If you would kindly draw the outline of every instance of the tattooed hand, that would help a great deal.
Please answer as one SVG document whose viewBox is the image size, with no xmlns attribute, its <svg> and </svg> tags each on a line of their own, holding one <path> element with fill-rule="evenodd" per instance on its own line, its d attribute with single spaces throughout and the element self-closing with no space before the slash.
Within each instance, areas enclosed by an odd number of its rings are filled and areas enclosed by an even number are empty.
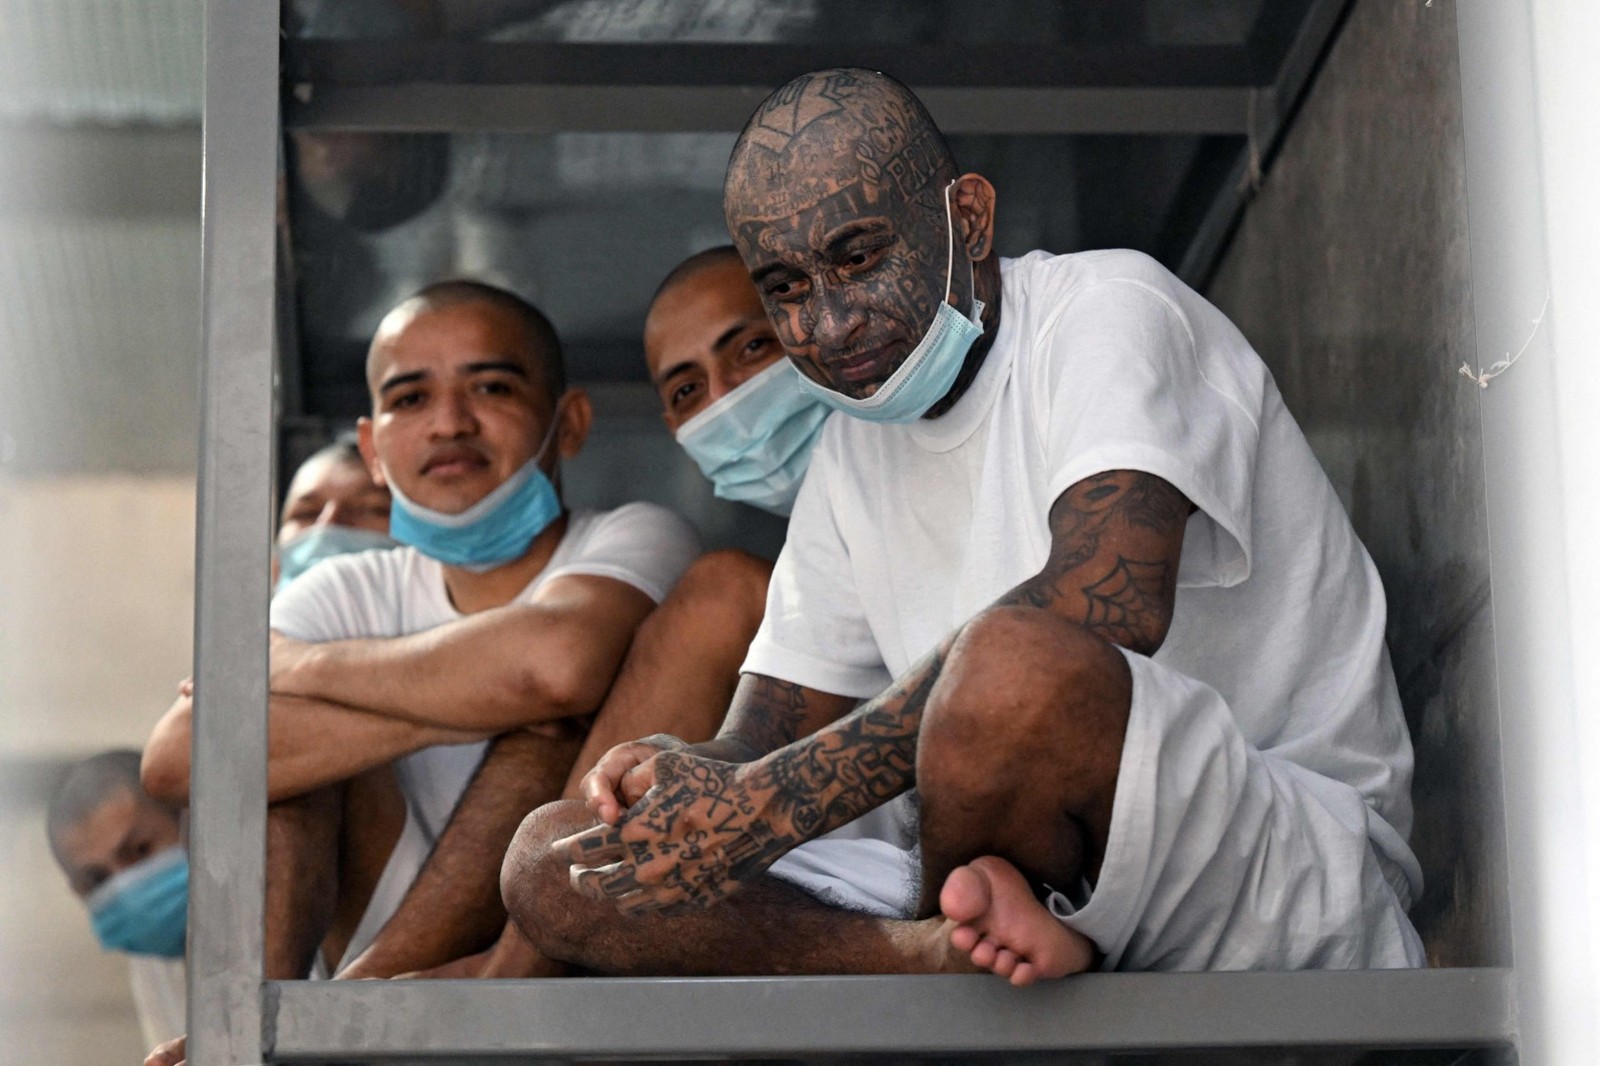
<svg viewBox="0 0 1600 1066">
<path fill-rule="evenodd" d="M 662 751 L 683 749 L 688 746 L 681 739 L 665 734 L 656 735 L 619 745 L 609 750 L 584 777 L 580 784 L 580 794 L 591 811 L 603 823 L 614 826 L 625 810 L 638 802 L 649 789 L 651 782 L 650 774 L 639 771 Z"/>
<path fill-rule="evenodd" d="M 570 877 L 575 889 L 595 900 L 611 899 L 623 913 L 682 913 L 707 907 L 731 894 L 804 839 L 785 818 L 775 816 L 770 775 L 761 774 L 761 763 L 742 765 L 720 762 L 686 750 L 666 750 L 630 771 L 639 785 L 649 780 L 649 791 L 614 825 L 601 825 L 557 843 L 572 863 Z"/>
</svg>

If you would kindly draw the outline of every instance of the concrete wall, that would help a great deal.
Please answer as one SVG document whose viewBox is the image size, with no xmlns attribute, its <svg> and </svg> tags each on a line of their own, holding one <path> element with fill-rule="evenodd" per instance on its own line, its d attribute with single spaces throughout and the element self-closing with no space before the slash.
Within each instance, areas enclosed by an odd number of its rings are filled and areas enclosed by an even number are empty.
<svg viewBox="0 0 1600 1066">
<path fill-rule="evenodd" d="M 1358 0 L 1221 264 L 1208 295 L 1236 322 L 1262 355 L 1332 478 L 1383 577 L 1389 598 L 1389 643 L 1417 753 L 1415 845 L 1428 885 L 1413 913 L 1436 966 L 1509 963 L 1498 732 L 1478 388 L 1456 372 L 1475 350 L 1454 0 L 1419 3 Z"/>
</svg>

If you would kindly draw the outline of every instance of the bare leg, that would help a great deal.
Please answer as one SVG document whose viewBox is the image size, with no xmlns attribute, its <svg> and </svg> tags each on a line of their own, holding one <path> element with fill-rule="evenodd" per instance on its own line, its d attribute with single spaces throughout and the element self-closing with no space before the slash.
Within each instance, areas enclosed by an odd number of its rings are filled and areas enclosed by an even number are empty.
<svg viewBox="0 0 1600 1066">
<path fill-rule="evenodd" d="M 507 920 L 499 894 L 498 864 L 526 812 L 558 796 L 579 748 L 580 737 L 576 729 L 567 734 L 536 735 L 519 730 L 498 737 L 489 748 L 434 849 L 397 908 L 373 942 L 337 976 L 348 979 L 386 977 L 443 964 L 489 947 Z"/>
<path fill-rule="evenodd" d="M 771 564 L 741 551 L 722 551 L 706 554 L 692 565 L 658 609 L 641 625 L 614 686 L 595 719 L 561 796 L 576 800 L 583 775 L 612 747 L 654 733 L 668 733 L 692 743 L 712 738 L 722 722 L 738 680 L 738 669 L 763 616 Z M 549 962 L 521 935 L 514 923 L 507 923 L 497 944 L 477 961 L 430 971 L 428 976 L 528 977 L 550 973 Z M 576 895 L 563 882 L 560 899 Z"/>
<path fill-rule="evenodd" d="M 889 920 L 827 907 L 776 879 L 761 878 L 722 903 L 702 913 L 675 917 L 632 917 L 620 915 L 612 905 L 590 900 L 570 888 L 567 858 L 550 850 L 553 842 L 597 823 L 582 802 L 564 800 L 529 815 L 508 853 L 501 884 L 512 917 L 538 951 L 600 973 L 635 975 L 719 975 L 852 974 L 963 972 L 971 968 L 962 955 L 950 951 L 942 917 L 913 922 Z"/>
<path fill-rule="evenodd" d="M 1031 882 L 1066 888 L 1097 875 L 1105 850 L 1131 696 L 1131 679 L 1122 655 L 1099 637 L 1046 612 L 997 609 L 969 625 L 957 642 L 925 709 L 917 759 L 924 869 L 923 913 L 944 913 L 952 922 L 951 943 L 978 964 L 1021 984 L 1086 968 L 1093 955 L 1088 941 L 1059 923 L 1035 897 Z"/>
<path fill-rule="evenodd" d="M 403 826 L 404 808 L 391 768 L 383 767 L 346 782 L 270 806 L 267 823 L 264 967 L 268 979 L 298 979 L 307 976 L 319 945 L 334 965 L 350 940 Z"/>
<path fill-rule="evenodd" d="M 595 719 L 562 798 L 577 798 L 580 779 L 611 747 L 657 733 L 668 733 L 691 743 L 709 740 L 719 729 L 738 681 L 738 671 L 764 613 L 771 563 L 739 551 L 717 551 L 701 557 L 688 570 L 663 603 L 641 625 L 617 679 Z"/>
</svg>

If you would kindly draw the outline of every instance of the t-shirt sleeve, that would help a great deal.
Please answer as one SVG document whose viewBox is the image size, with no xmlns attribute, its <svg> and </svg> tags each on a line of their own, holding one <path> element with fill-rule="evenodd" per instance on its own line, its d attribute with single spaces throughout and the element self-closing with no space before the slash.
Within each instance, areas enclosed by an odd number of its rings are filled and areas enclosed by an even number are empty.
<svg viewBox="0 0 1600 1066">
<path fill-rule="evenodd" d="M 1092 284 L 1074 296 L 1058 313 L 1053 327 L 1043 331 L 1035 392 L 1052 501 L 1083 478 L 1114 469 L 1138 470 L 1160 476 L 1183 493 L 1199 510 L 1188 522 L 1179 577 L 1180 584 L 1232 586 L 1246 580 L 1250 571 L 1251 502 L 1259 432 L 1260 386 L 1266 372 L 1237 331 L 1207 304 L 1193 317 L 1175 294 L 1138 279 L 1113 279 Z"/>
<path fill-rule="evenodd" d="M 326 559 L 314 565 L 272 598 L 269 616 L 270 627 L 292 639 L 315 642 L 349 639 L 398 636 L 400 632 L 398 605 L 393 601 L 396 582 L 388 572 L 397 567 L 399 549 L 360 552 Z"/>
<path fill-rule="evenodd" d="M 832 452 L 826 430 L 799 494 L 770 583 L 764 620 L 751 644 L 741 671 L 766 675 L 821 691 L 856 698 L 868 698 L 884 690 L 892 680 L 884 665 L 856 589 L 849 552 L 835 520 L 829 482 Z"/>
<path fill-rule="evenodd" d="M 691 526 L 676 513 L 652 503 L 636 502 L 596 516 L 580 547 L 569 560 L 561 563 L 545 577 L 544 582 L 571 575 L 592 575 L 613 578 L 639 589 L 659 604 L 700 552 L 699 539 Z"/>
</svg>

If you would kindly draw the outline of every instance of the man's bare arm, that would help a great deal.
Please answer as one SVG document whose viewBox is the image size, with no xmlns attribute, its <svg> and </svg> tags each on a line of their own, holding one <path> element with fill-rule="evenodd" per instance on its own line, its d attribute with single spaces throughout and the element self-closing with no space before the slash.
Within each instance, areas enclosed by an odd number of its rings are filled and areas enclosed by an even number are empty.
<svg viewBox="0 0 1600 1066">
<path fill-rule="evenodd" d="M 809 736 L 743 765 L 705 758 L 692 751 L 664 751 L 631 773 L 631 790 L 644 796 L 620 822 L 577 835 L 569 843 L 577 885 L 591 896 L 614 898 L 625 911 L 676 910 L 708 905 L 759 873 L 792 847 L 854 819 L 914 785 L 916 743 L 925 704 L 960 633 L 953 634 L 883 694 Z M 1051 508 L 1052 551 L 1041 571 L 1006 594 L 991 609 L 1049 610 L 1114 643 L 1149 655 L 1159 648 L 1170 625 L 1182 539 L 1192 504 L 1166 481 L 1142 472 L 1114 471 L 1081 480 L 1062 494 Z M 764 721 L 782 713 L 769 704 Z"/>
<path fill-rule="evenodd" d="M 395 638 L 304 643 L 277 637 L 274 642 L 271 685 L 274 692 L 328 701 L 398 719 L 470 731 L 499 732 L 533 723 L 593 712 L 609 688 L 638 625 L 655 605 L 645 593 L 623 581 L 592 575 L 574 575 L 549 581 L 530 603 L 505 605 L 415 634 Z"/>
<path fill-rule="evenodd" d="M 274 802 L 307 793 L 431 745 L 463 743 L 485 738 L 485 733 L 448 729 L 385 717 L 322 701 L 275 695 L 269 700 L 268 802 Z M 193 697 L 182 694 L 157 724 L 146 746 L 141 771 L 146 792 L 169 803 L 189 803 Z"/>
</svg>

